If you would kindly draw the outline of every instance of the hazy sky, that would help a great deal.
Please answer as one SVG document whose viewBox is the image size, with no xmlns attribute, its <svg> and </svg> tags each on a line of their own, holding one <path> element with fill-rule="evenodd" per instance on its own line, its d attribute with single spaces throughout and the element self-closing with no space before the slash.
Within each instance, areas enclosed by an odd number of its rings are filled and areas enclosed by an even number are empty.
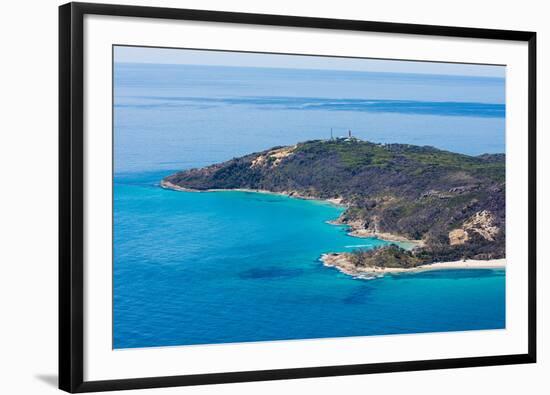
<svg viewBox="0 0 550 395">
<path fill-rule="evenodd" d="M 505 77 L 505 67 L 501 66 L 423 62 L 370 59 L 358 59 L 311 56 L 284 55 L 215 51 L 195 50 L 116 46 L 114 53 L 114 62 L 139 63 L 152 63 L 175 64 L 208 65 L 289 68 L 361 71 L 388 72 L 439 74 L 453 75 L 476 76 Z"/>
</svg>

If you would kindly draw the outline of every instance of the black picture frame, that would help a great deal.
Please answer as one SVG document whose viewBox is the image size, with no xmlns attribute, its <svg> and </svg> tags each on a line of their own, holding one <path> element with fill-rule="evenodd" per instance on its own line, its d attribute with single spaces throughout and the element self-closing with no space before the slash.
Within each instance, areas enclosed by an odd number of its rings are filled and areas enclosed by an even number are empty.
<svg viewBox="0 0 550 395">
<path fill-rule="evenodd" d="M 289 16 L 119 5 L 80 3 L 69 3 L 59 7 L 59 388 L 70 393 L 210 384 L 379 373 L 530 363 L 536 362 L 536 32 L 468 28 Z M 84 148 L 83 123 L 83 57 L 84 43 L 83 20 L 86 14 L 245 24 L 407 34 L 528 42 L 528 228 L 529 236 L 528 249 L 528 352 L 523 354 L 365 364 L 219 373 L 93 381 L 84 381 L 84 359 L 83 328 L 84 306 L 83 236 L 84 228 L 83 158 Z"/>
</svg>

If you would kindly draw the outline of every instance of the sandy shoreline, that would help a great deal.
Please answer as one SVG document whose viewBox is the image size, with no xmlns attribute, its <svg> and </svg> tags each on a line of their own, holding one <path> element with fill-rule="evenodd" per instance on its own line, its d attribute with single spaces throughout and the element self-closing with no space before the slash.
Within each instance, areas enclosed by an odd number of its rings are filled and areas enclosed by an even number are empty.
<svg viewBox="0 0 550 395">
<path fill-rule="evenodd" d="M 343 204 L 341 198 L 337 198 L 323 199 L 315 197 L 310 196 L 302 195 L 294 191 L 290 192 L 285 191 L 281 192 L 275 192 L 267 190 L 253 189 L 244 188 L 224 189 L 223 188 L 217 189 L 198 190 L 181 187 L 179 186 L 164 180 L 161 180 L 160 186 L 165 189 L 170 189 L 178 191 L 191 192 L 201 193 L 216 192 L 246 192 L 266 194 L 273 195 L 283 196 L 306 200 L 315 200 L 323 202 L 327 202 L 337 206 L 343 207 L 347 207 L 347 205 Z"/>
<path fill-rule="evenodd" d="M 334 267 L 343 273 L 349 275 L 356 277 L 367 274 L 382 275 L 396 273 L 410 273 L 434 270 L 457 269 L 505 269 L 506 265 L 506 259 L 501 259 L 489 260 L 485 261 L 481 260 L 472 260 L 445 262 L 441 262 L 423 265 L 412 268 L 395 268 L 373 267 L 357 267 L 350 262 L 348 258 L 349 253 L 333 253 L 329 254 L 323 254 L 320 259 L 326 267 Z"/>
</svg>

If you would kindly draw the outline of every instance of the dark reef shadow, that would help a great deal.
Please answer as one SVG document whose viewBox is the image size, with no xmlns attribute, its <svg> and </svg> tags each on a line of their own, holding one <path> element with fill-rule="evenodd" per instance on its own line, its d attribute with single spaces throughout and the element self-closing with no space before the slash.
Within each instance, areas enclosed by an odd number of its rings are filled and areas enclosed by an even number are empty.
<svg viewBox="0 0 550 395">
<path fill-rule="evenodd" d="M 369 284 L 365 284 L 351 292 L 345 297 L 341 300 L 345 304 L 352 305 L 363 304 L 368 303 L 374 290 L 373 286 Z"/>
</svg>

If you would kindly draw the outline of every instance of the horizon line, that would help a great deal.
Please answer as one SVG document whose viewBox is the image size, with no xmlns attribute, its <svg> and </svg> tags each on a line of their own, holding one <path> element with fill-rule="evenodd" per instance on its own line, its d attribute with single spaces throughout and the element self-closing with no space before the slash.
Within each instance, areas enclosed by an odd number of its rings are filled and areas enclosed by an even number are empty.
<svg viewBox="0 0 550 395">
<path fill-rule="evenodd" d="M 184 48 L 120 45 L 112 45 L 113 63 L 124 63 L 170 65 L 183 65 L 262 68 L 346 71 L 367 72 L 439 75 L 452 76 L 464 76 L 505 79 L 506 64 L 492 64 L 413 59 L 396 59 L 334 55 L 279 53 L 272 53 L 248 51 Z"/>
<path fill-rule="evenodd" d="M 113 61 L 113 64 L 118 65 L 146 65 L 169 66 L 183 66 L 206 67 L 235 68 L 265 69 L 278 70 L 299 70 L 310 71 L 333 72 L 366 73 L 364 74 L 392 74 L 411 75 L 434 76 L 454 77 L 463 78 L 478 78 L 485 79 L 506 80 L 505 76 L 478 75 L 472 74 L 448 74 L 432 72 L 422 72 L 392 71 L 363 70 L 347 69 L 341 69 L 294 67 L 284 67 L 260 66 L 256 65 L 252 66 L 213 64 L 181 63 L 169 63 L 142 61 L 144 62 Z M 493 65 L 497 66 L 506 67 L 503 65 Z"/>
</svg>

